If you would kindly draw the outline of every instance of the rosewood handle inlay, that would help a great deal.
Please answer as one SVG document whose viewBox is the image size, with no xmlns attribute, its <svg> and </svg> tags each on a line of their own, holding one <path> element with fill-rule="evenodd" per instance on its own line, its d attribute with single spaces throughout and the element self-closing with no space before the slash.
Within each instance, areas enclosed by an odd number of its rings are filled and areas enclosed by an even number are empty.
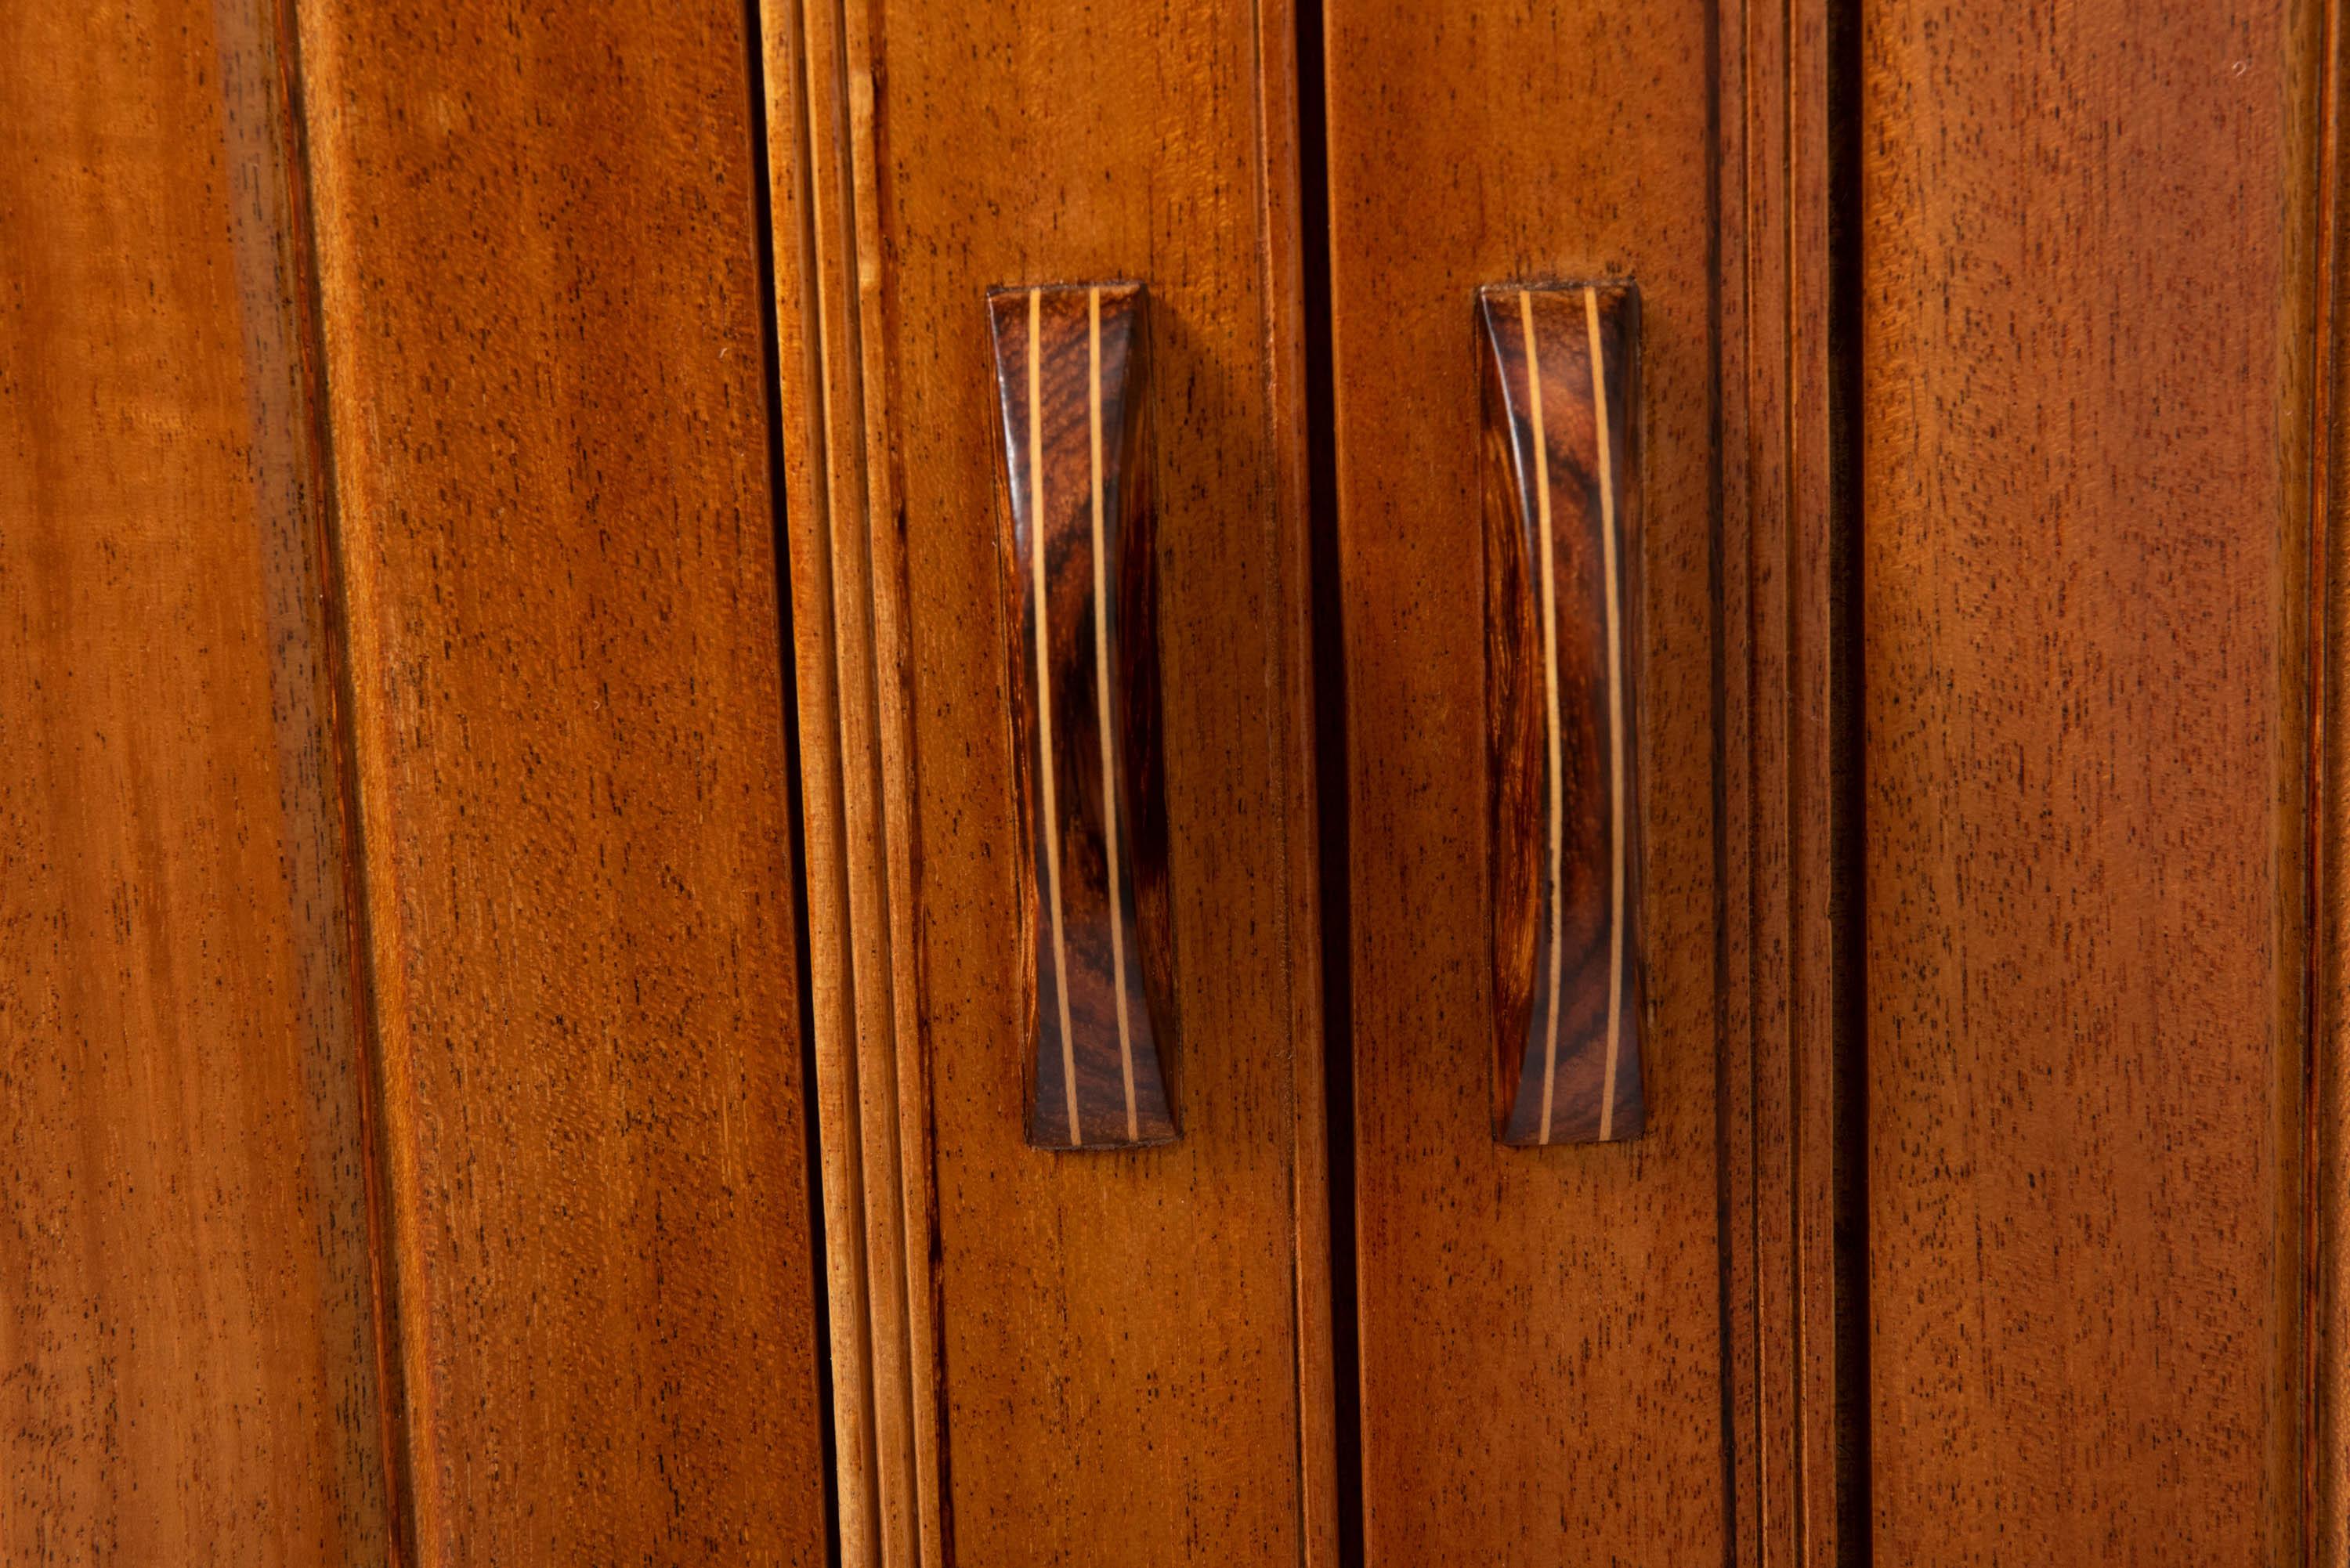
<svg viewBox="0 0 2350 1568">
<path fill-rule="evenodd" d="M 1027 1141 L 1040 1148 L 1117 1148 L 1167 1142 L 1178 1134 L 1170 1071 L 1176 1032 L 1146 400 L 1147 338 L 1144 288 L 1131 283 L 991 290 L 988 300 L 1003 422 L 1002 592 L 1022 861 L 1014 961 L 1024 1000 Z"/>
<path fill-rule="evenodd" d="M 1637 1137 L 1645 1122 L 1640 1056 L 1638 696 L 1639 686 L 1638 291 L 1631 283 L 1485 287 L 1477 299 L 1482 385 L 1496 1137 L 1516 1147 Z"/>
</svg>

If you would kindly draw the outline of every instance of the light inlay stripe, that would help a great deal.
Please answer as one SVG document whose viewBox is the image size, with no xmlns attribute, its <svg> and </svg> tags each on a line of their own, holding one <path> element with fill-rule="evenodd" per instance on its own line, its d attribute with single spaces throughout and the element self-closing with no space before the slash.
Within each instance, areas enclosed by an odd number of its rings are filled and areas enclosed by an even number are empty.
<svg viewBox="0 0 2350 1568">
<path fill-rule="evenodd" d="M 1045 502 L 1041 381 L 1041 289 L 1029 289 L 1027 353 L 1029 464 L 1031 485 L 1030 554 L 1035 627 L 1037 729 L 1049 912 L 1066 1111 L 1071 1146 L 1082 1143 L 1067 981 L 1059 854 L 1060 826 L 1053 755 L 1052 723 L 1053 709 L 1048 655 L 1048 605 L 1045 576 Z"/>
<path fill-rule="evenodd" d="M 1611 892 L 1608 1001 L 1605 1060 L 1598 1139 L 1611 1138 L 1620 1053 L 1627 863 L 1621 616 L 1611 443 L 1597 289 L 1586 287 L 1586 311 L 1590 371 L 1594 402 L 1606 600 L 1609 711 Z"/>
<path fill-rule="evenodd" d="M 1128 1142 L 1140 1141 L 1123 948 L 1121 861 L 1118 836 L 1108 641 L 1109 604 L 1107 579 L 1104 504 L 1103 418 L 1100 325 L 1100 289 L 1088 290 L 1089 412 L 1093 586 L 1097 717 L 1099 736 L 1113 978 Z"/>
<path fill-rule="evenodd" d="M 1541 375 L 1531 291 L 1520 291 L 1520 312 L 1528 377 L 1531 442 L 1535 459 L 1539 554 L 1534 571 L 1542 591 L 1548 766 L 1547 814 L 1550 947 L 1543 1084 L 1538 1143 L 1551 1142 L 1558 1036 L 1563 951 L 1561 913 L 1563 840 L 1563 753 L 1558 673 L 1553 515 Z"/>
</svg>

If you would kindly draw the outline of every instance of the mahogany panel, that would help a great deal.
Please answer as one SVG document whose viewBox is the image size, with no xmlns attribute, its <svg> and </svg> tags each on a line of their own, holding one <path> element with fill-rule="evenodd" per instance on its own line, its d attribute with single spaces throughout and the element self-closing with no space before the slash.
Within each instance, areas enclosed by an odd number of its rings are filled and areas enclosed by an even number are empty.
<svg viewBox="0 0 2350 1568">
<path fill-rule="evenodd" d="M 1496 1136 L 1516 1147 L 1637 1137 L 1643 1119 L 1639 1049 L 1638 769 L 1638 293 L 1628 285 L 1533 287 L 1495 284 L 1479 291 L 1485 524 L 1484 530 Z"/>
<path fill-rule="evenodd" d="M 996 289 L 988 298 L 1002 416 L 1000 569 L 1018 816 L 1030 826 L 1018 844 L 1028 865 L 1011 945 L 1026 993 L 1026 1136 L 1038 1147 L 1124 1147 L 1169 1141 L 1177 1133 L 1170 1064 L 1177 1040 L 1156 609 L 1156 540 L 1149 496 L 1146 297 L 1140 284 Z"/>
<path fill-rule="evenodd" d="M 382 1047 L 389 1222 L 421 1563 L 824 1562 L 826 1535 L 795 990 L 790 838 L 746 18 L 741 8 L 579 4 L 528 10 L 477 0 L 301 0 L 300 16 L 369 916 L 368 951 Z"/>
<path fill-rule="evenodd" d="M 892 1563 L 1325 1562 L 1335 1532 L 1330 1450 L 1310 722 L 1306 710 L 1292 14 L 1284 4 L 1138 12 L 1068 0 L 803 6 L 772 0 L 762 8 L 769 54 L 795 610 L 807 739 L 812 916 L 827 1168 L 853 1174 L 832 1233 L 862 1249 L 868 1268 L 834 1297 L 865 1296 L 872 1337 L 836 1374 L 844 1397 L 845 1555 Z M 983 302 L 985 289 L 1120 276 L 1148 280 L 1169 872 L 1182 1032 L 1180 1138 L 1075 1158 L 1026 1142 L 1023 1063 L 1033 1044 L 1006 936 L 1029 889 L 1007 690 L 995 490 L 1002 412 Z"/>
<path fill-rule="evenodd" d="M 2304 1469 L 2306 1561 L 2317 1568 L 2350 1564 L 2350 674 L 2342 662 L 2350 644 L 2350 317 L 2343 310 L 2350 261 L 2343 227 L 2345 192 L 2345 42 L 2341 0 L 2326 0 L 2319 66 L 2315 327 L 2311 514 L 2312 834 L 2311 1087 L 2309 1106 L 2311 1227 L 2304 1242 L 2311 1312 L 2304 1360 L 2310 1371 L 2311 1461 Z"/>
<path fill-rule="evenodd" d="M 360 1033 L 351 982 L 342 801 L 322 595 L 320 488 L 280 19 L 269 0 L 133 0 L 109 6 L 25 0 L 0 15 L 0 1562 L 339 1565 L 393 1558 L 374 1361 Z"/>
<path fill-rule="evenodd" d="M 1866 1210 L 1862 1193 L 1861 764 L 1856 552 L 1861 521 L 1854 498 L 1857 334 L 1856 17 L 1838 0 L 1734 0 L 1719 21 L 1721 465 L 1719 545 L 1721 1124 L 1723 1158 L 1724 1297 L 1735 1563 L 1830 1565 L 1863 1560 L 1866 1548 Z"/>
<path fill-rule="evenodd" d="M 1325 7 L 1337 537 L 1347 820 L 1365 1558 L 1372 1564 L 1721 1562 L 1731 1537 L 1718 1082 L 1715 552 L 1717 493 L 1713 5 L 1699 0 L 1627 7 L 1579 1 L 1477 14 L 1386 0 L 1329 0 Z M 1485 634 L 1476 290 L 1502 279 L 1638 277 L 1642 297 L 1643 733 L 1640 737 L 1644 1137 L 1530 1155 L 1494 1141 Z"/>
<path fill-rule="evenodd" d="M 2144 4 L 2085 0 L 2058 16 L 2025 0 L 1870 0 L 1864 7 L 1864 451 L 1872 1476 L 1877 1560 L 1929 1565 L 2039 1560 L 2253 1564 L 2300 1560 L 2304 1423 L 2303 1260 L 2309 462 L 2317 7 L 2273 0 Z"/>
</svg>

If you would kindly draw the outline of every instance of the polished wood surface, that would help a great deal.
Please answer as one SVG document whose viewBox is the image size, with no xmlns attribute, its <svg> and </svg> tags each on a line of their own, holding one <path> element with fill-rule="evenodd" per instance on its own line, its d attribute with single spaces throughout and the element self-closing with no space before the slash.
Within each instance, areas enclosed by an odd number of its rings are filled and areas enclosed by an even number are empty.
<svg viewBox="0 0 2350 1568">
<path fill-rule="evenodd" d="M 2310 442 L 2318 8 L 2273 1 L 2074 5 L 2058 27 L 2034 5 L 1873 0 L 1863 7 L 1864 419 L 1871 1376 L 1876 1560 L 1933 1565 L 2034 1561 L 2249 1564 L 2300 1561 L 2304 1459 L 2303 1251 Z"/>
<path fill-rule="evenodd" d="M 792 864 L 755 192 L 750 45 L 740 8 L 672 11 L 593 3 L 525 13 L 471 0 L 303 1 L 300 35 L 365 880 L 369 966 L 383 1062 L 386 1234 L 412 1475 L 418 1563 L 824 1562 L 826 1531 L 794 955 Z"/>
<path fill-rule="evenodd" d="M 15 1565 L 382 1563 L 393 1555 L 372 1345 L 359 1029 L 352 992 L 342 808 L 322 609 L 321 499 L 280 24 L 272 4 L 143 0 L 105 8 L 27 0 L 0 16 L 0 1560 Z"/>
<path fill-rule="evenodd" d="M 1857 540 L 1864 523 L 1854 500 L 1858 354 L 1856 19 L 1851 7 L 1819 0 L 1724 5 L 1719 24 L 1721 452 L 1719 562 L 1720 1107 L 1724 1232 L 1723 1312 L 1735 1563 L 1837 1568 L 1864 1558 L 1868 1540 L 1865 1157 L 1861 1081 L 1865 1026 L 1860 921 L 1863 838 Z"/>
<path fill-rule="evenodd" d="M 836 1213 L 866 1265 L 833 1299 L 863 1297 L 871 1336 L 835 1373 L 850 1407 L 843 1428 L 844 1556 L 854 1563 L 1045 1564 L 1326 1562 L 1333 1536 L 1311 765 L 1304 691 L 1305 601 L 1293 44 L 1287 7 L 1180 7 L 1148 18 L 1064 0 L 1008 5 L 887 0 L 870 7 L 764 5 L 795 610 L 809 786 L 810 888 L 827 1168 L 847 1175 Z M 1003 422 L 982 298 L 1004 283 L 1125 277 L 1149 280 L 1170 875 L 1182 1030 L 1181 1137 L 1163 1146 L 1071 1158 L 1026 1144 L 1022 1064 L 1031 1044 L 1004 938 L 1028 893 L 1006 698 L 994 472 Z"/>
<path fill-rule="evenodd" d="M 1629 285 L 1489 286 L 1479 292 L 1484 479 L 1485 630 L 1497 1137 L 1518 1147 L 1637 1137 L 1643 1120 L 1638 1032 L 1638 295 Z"/>
<path fill-rule="evenodd" d="M 870 43 L 862 12 L 763 0 L 759 10 L 771 202 L 790 616 L 801 750 L 809 995 L 831 1342 L 835 1485 L 842 1563 L 852 1565 L 935 1560 L 945 1549 L 940 1494 L 936 1303 L 911 1242 L 927 1249 L 935 1199 L 926 1162 L 903 1158 L 929 1146 L 925 1063 L 898 1042 L 913 1037 L 913 952 L 889 917 L 911 898 L 912 853 L 904 825 L 908 735 L 902 670 L 885 658 L 903 623 L 902 539 L 871 525 L 865 384 L 868 279 L 855 266 L 859 245 L 872 244 Z M 851 69 L 868 90 L 849 91 Z"/>
<path fill-rule="evenodd" d="M 1711 94 L 1696 74 L 1711 54 L 1712 6 L 1694 0 L 1628 9 L 1581 3 L 1461 15 L 1372 0 L 1332 0 L 1325 6 L 1339 616 L 1347 824 L 1365 1560 L 1380 1564 L 1722 1562 L 1730 1534 L 1721 1127 L 1717 1124 L 1720 888 L 1715 824 L 1716 205 Z M 1641 1034 L 1648 1130 L 1640 1139 L 1532 1157 L 1494 1141 L 1484 607 L 1476 290 L 1501 279 L 1637 277 L 1642 299 L 1642 680 Z"/>
<path fill-rule="evenodd" d="M 1138 14 L 1057 0 L 518 12 L 478 0 L 133 0 L 97 16 L 32 0 L 0 26 L 0 1560 L 47 1563 L 827 1562 L 854 1563 L 2303 1562 L 2349 1568 L 2345 606 L 2340 0 L 1545 3 L 1522 10 L 1357 0 Z M 1320 920 L 1336 936 L 1337 1075 L 1322 1054 Z M 1336 857 L 1317 911 L 1316 717 Z M 1316 716 L 1306 603 L 1329 616 Z"/>
<path fill-rule="evenodd" d="M 2310 1370 L 2311 1454 L 2304 1501 L 2307 1562 L 2328 1568 L 2350 1563 L 2350 672 L 2342 662 L 2350 644 L 2350 384 L 2349 247 L 2345 247 L 2345 132 L 2344 4 L 2326 0 L 2321 42 L 2314 321 L 2318 357 L 2314 368 L 2311 514 L 2312 833 L 2311 1092 L 2309 1107 L 2312 1214 L 2304 1248 L 2310 1314 L 2304 1358 Z"/>
<path fill-rule="evenodd" d="M 1169 1066 L 1178 1042 L 1156 609 L 1156 544 L 1149 484 L 1147 297 L 1140 284 L 995 289 L 988 298 L 1001 415 L 1000 551 L 1006 691 L 1028 887 L 1008 944 L 1027 991 L 1026 1137 L 1038 1147 L 1128 1147 L 1169 1141 L 1178 1130 Z"/>
</svg>

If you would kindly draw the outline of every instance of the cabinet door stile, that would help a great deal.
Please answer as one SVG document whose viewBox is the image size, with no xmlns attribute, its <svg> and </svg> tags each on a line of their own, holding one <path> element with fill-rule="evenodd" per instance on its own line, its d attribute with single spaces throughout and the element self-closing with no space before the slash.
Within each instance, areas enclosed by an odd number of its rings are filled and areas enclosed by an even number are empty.
<svg viewBox="0 0 2350 1568">
<path fill-rule="evenodd" d="M 384 1561 L 399 1552 L 373 1338 L 361 1022 L 353 992 L 342 758 L 337 743 L 307 266 L 287 84 L 286 19 L 273 0 L 88 7 L 35 0 L 0 12 L 0 226 L 8 235 L 0 306 L 0 1561 L 315 1565 Z"/>
<path fill-rule="evenodd" d="M 740 11 L 656 12 L 592 4 L 516 15 L 462 0 L 297 5 L 376 1021 L 383 1060 L 387 1198 L 421 1563 L 680 1560 L 716 1552 L 741 1560 L 820 1563 L 826 1537 L 793 933 L 795 914 L 754 193 L 750 44 Z"/>
<path fill-rule="evenodd" d="M 1857 687 L 1851 566 L 1857 516 L 1835 480 L 1850 422 L 1838 403 L 1856 346 L 1845 333 L 1834 292 L 1851 284 L 1835 202 L 1851 154 L 1834 112 L 1850 88 L 1829 4 L 1804 4 L 1724 5 L 1721 26 L 1721 500 L 1722 1050 L 1726 1319 L 1737 1562 L 1828 1564 L 1849 1561 L 1865 1512 L 1860 1303 L 1850 1293 L 1865 1263 L 1857 1225 L 1856 1012 Z"/>
<path fill-rule="evenodd" d="M 2304 1283 L 2309 1315 L 2303 1327 L 2309 1452 L 2302 1505 L 2305 1562 L 2329 1568 L 2350 1563 L 2350 675 L 2342 662 L 2350 639 L 2350 317 L 2344 313 L 2350 257 L 2344 237 L 2345 161 L 2343 5 L 2326 0 L 2319 39 L 2314 287 L 2310 306 L 2318 354 L 2314 367 L 2310 492 L 2311 780 L 2309 837 L 2312 940 L 2307 981 L 2310 1036 Z"/>
<path fill-rule="evenodd" d="M 869 56 L 849 58 L 847 6 L 785 0 L 761 5 L 767 99 L 789 572 L 802 755 L 817 1083 L 833 1337 L 838 1464 L 837 1489 L 844 1560 L 851 1567 L 941 1561 L 941 1537 L 919 1538 L 920 1521 L 939 1519 L 939 1418 L 917 1389 L 913 1347 L 936 1342 L 910 1329 L 912 1297 L 928 1295 L 927 1223 L 919 1238 L 905 1228 L 907 1185 L 894 1130 L 902 1124 L 887 886 L 890 858 L 879 784 L 886 727 L 879 722 L 879 688 L 903 676 L 874 646 L 875 597 L 903 594 L 902 582 L 871 573 L 876 513 L 868 499 L 867 404 L 887 402 L 882 389 L 865 387 L 853 161 L 871 134 Z M 933 1434 L 921 1466 L 915 1459 L 918 1425 Z"/>
<path fill-rule="evenodd" d="M 2030 6 L 1874 0 L 1863 5 L 1864 424 L 1868 760 L 1868 1175 L 1875 1542 L 1879 1560 L 1991 1563 L 2028 1538 L 2047 1556 L 2254 1563 L 2298 1560 L 2305 1537 L 2307 1079 L 2310 445 L 2316 403 L 2314 306 L 2323 7 L 2271 1 L 2083 8 L 2053 31 Z"/>
<path fill-rule="evenodd" d="M 1336 764 L 1319 756 L 1314 534 L 1326 524 L 1327 498 L 1313 493 L 1312 422 L 1329 414 L 1313 406 L 1308 368 L 1312 317 L 1325 317 L 1326 276 L 1317 268 L 1309 292 L 1307 213 L 1320 214 L 1303 186 L 1311 174 L 1305 138 L 1320 133 L 1318 93 L 1307 109 L 1299 29 L 1318 25 L 1319 14 L 1291 0 L 1256 0 L 1258 164 L 1265 321 L 1268 447 L 1273 463 L 1273 503 L 1265 514 L 1269 572 L 1275 585 L 1275 702 L 1267 704 L 1266 725 L 1280 761 L 1280 831 L 1287 894 L 1275 944 L 1284 958 L 1295 1137 L 1292 1190 L 1303 1541 L 1301 1561 L 1311 1568 L 1337 1568 L 1341 1544 L 1337 1379 L 1354 1379 L 1355 1367 L 1337 1366 L 1334 1293 L 1355 1288 L 1336 1277 L 1331 1232 L 1333 1179 L 1325 996 L 1321 768 Z"/>
</svg>

